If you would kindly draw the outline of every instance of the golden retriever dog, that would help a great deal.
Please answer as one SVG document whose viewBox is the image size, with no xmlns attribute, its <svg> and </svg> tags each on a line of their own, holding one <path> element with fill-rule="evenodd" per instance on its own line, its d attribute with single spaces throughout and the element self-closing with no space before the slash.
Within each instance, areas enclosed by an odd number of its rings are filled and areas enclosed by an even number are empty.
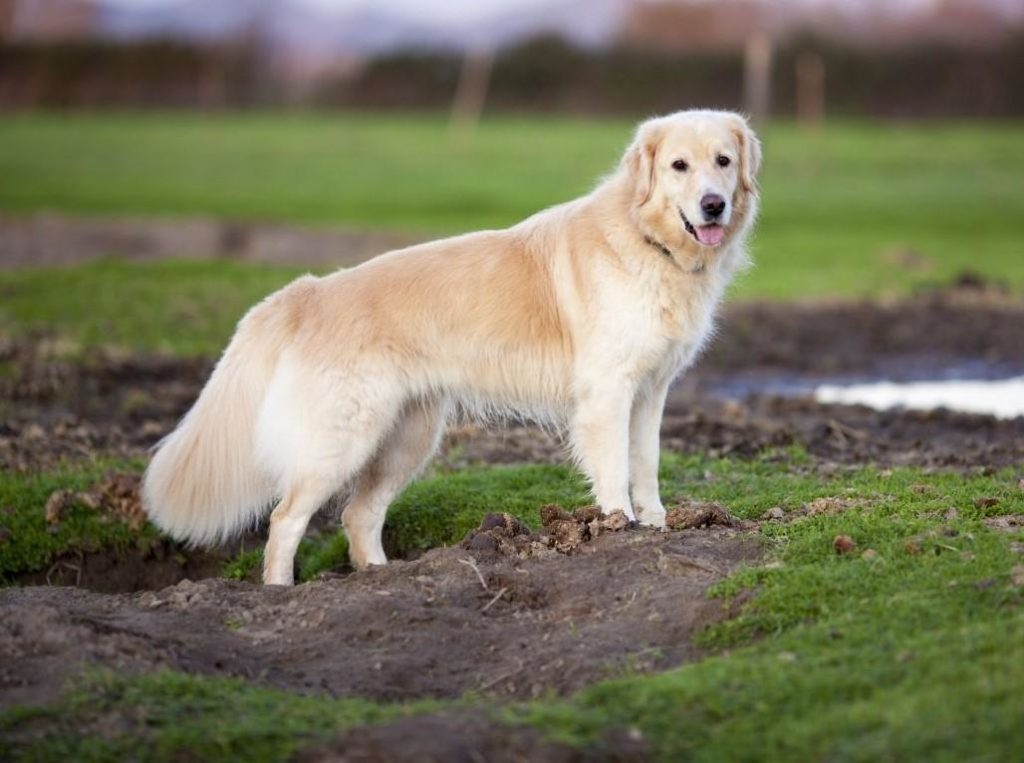
<svg viewBox="0 0 1024 763">
<path fill-rule="evenodd" d="M 246 314 L 193 408 L 157 447 L 144 480 L 143 501 L 151 520 L 174 537 L 204 544 L 219 541 L 259 519 L 275 501 L 264 559 L 264 584 L 292 584 L 294 554 L 312 515 L 335 494 L 347 489 L 350 496 L 342 517 L 356 568 L 387 563 L 380 539 L 388 505 L 433 455 L 449 417 L 456 412 L 478 416 L 512 415 L 560 425 L 599 505 L 658 528 L 666 521 L 658 484 L 660 421 L 669 383 L 693 362 L 712 329 L 714 312 L 732 275 L 748 261 L 745 240 L 757 213 L 756 177 L 761 159 L 760 143 L 741 115 L 715 111 L 684 111 L 641 123 L 617 169 L 586 196 L 543 211 L 508 229 L 473 233 L 387 253 L 354 268 L 322 277 L 304 276 L 264 300 Z"/>
</svg>

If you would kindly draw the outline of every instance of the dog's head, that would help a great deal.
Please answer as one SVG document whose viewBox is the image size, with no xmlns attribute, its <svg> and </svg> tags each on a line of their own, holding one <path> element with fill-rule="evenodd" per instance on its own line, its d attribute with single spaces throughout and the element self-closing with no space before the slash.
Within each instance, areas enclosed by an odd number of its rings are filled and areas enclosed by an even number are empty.
<svg viewBox="0 0 1024 763">
<path fill-rule="evenodd" d="M 635 140 L 626 153 L 624 163 L 634 190 L 632 202 L 634 219 L 644 234 L 654 237 L 672 248 L 708 251 L 727 244 L 745 231 L 756 212 L 757 194 L 756 178 L 761 162 L 761 145 L 744 117 L 731 112 L 711 111 L 684 111 L 645 122 L 638 129 Z"/>
</svg>

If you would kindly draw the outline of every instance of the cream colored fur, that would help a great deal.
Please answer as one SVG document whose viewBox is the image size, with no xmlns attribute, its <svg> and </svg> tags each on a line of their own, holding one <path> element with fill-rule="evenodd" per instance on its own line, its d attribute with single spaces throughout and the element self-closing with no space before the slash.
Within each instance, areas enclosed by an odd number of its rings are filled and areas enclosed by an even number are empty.
<svg viewBox="0 0 1024 763">
<path fill-rule="evenodd" d="M 745 240 L 757 210 L 756 174 L 760 163 L 760 146 L 743 118 L 728 112 L 690 111 L 643 122 L 617 170 L 587 196 L 541 212 L 508 229 L 475 233 L 388 253 L 355 268 L 320 278 L 302 277 L 253 308 L 244 319 L 193 409 L 158 447 L 145 477 L 144 503 L 153 521 L 173 536 L 199 543 L 217 542 L 257 520 L 275 500 L 263 570 L 266 584 L 291 584 L 294 553 L 313 512 L 344 487 L 352 491 L 343 518 L 356 566 L 386 563 L 380 537 L 388 504 L 435 452 L 448 415 L 457 407 L 481 416 L 514 413 L 565 427 L 574 457 L 591 482 L 595 501 L 606 510 L 620 509 L 652 526 L 665 524 L 657 479 L 660 419 L 668 385 L 694 359 L 711 331 L 714 311 L 732 275 L 747 262 Z M 721 219 L 726 237 L 716 248 L 702 245 L 682 223 L 701 220 L 700 198 L 716 192 L 729 201 Z M 672 167 L 677 158 L 689 163 L 685 171 Z"/>
</svg>

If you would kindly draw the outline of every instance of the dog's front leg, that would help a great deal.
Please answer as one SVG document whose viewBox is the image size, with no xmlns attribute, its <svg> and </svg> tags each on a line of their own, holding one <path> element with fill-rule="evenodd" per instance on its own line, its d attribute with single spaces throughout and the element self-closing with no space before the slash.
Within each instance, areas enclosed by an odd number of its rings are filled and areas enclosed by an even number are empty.
<svg viewBox="0 0 1024 763">
<path fill-rule="evenodd" d="M 575 454 L 582 469 L 591 482 L 595 500 L 606 513 L 620 508 L 630 520 L 635 520 L 629 496 L 629 424 L 633 388 L 625 381 L 608 380 L 588 387 L 578 394 L 572 425 L 572 440 Z"/>
<path fill-rule="evenodd" d="M 665 526 L 665 511 L 659 493 L 658 471 L 660 452 L 660 426 L 669 383 L 664 381 L 638 395 L 633 404 L 630 426 L 630 456 L 632 495 L 639 521 L 644 524 L 659 527 Z"/>
</svg>

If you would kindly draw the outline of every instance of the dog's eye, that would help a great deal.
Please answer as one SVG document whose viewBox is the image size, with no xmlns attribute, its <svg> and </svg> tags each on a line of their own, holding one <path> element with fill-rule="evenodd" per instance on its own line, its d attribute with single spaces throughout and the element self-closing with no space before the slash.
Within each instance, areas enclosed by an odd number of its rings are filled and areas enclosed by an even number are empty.
<svg viewBox="0 0 1024 763">
<path fill-rule="evenodd" d="M 686 171 L 689 167 L 688 163 L 684 160 L 678 159 L 672 162 L 672 168 L 678 171 L 682 172 Z"/>
<path fill-rule="evenodd" d="M 716 163 L 721 167 L 727 167 L 731 164 L 731 160 L 728 156 L 722 155 L 718 155 L 716 159 Z"/>
</svg>

